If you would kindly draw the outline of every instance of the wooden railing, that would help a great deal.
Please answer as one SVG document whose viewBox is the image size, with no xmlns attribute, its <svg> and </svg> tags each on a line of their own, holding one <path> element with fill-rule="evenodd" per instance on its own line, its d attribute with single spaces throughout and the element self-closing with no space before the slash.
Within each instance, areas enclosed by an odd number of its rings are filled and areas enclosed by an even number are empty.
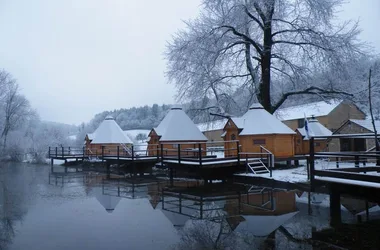
<svg viewBox="0 0 380 250">
<path fill-rule="evenodd" d="M 240 154 L 240 158 L 245 158 L 245 162 L 248 162 L 250 158 L 253 158 L 260 159 L 268 169 L 270 172 L 270 177 L 272 177 L 272 171 L 274 168 L 274 164 L 275 162 L 273 153 L 264 147 L 262 146 L 260 146 L 260 152 L 241 152 Z M 245 171 L 248 172 L 248 169 Z"/>
<path fill-rule="evenodd" d="M 315 152 L 314 146 L 314 139 L 320 137 L 311 137 L 309 141 L 310 152 L 308 160 L 309 162 L 308 176 L 313 187 L 316 176 L 343 179 L 347 181 L 366 181 L 371 182 L 376 181 L 380 182 L 380 177 L 376 177 L 364 175 L 366 172 L 370 172 L 376 169 L 380 170 L 380 167 L 366 167 L 366 163 L 372 159 L 379 166 L 380 158 L 380 152 L 367 151 L 365 152 Z M 321 158 L 336 159 L 336 169 L 324 170 L 315 170 L 315 160 Z M 340 135 L 325 136 L 329 139 L 336 138 L 355 138 L 370 139 L 374 138 L 374 134 L 357 134 L 349 135 L 344 134 Z M 351 173 L 354 172 L 350 169 L 346 173 L 344 169 L 339 170 L 340 164 L 344 158 L 344 162 L 353 162 L 355 168 L 359 168 L 361 161 L 363 164 L 362 171 L 356 171 L 358 173 Z M 363 171 L 364 174 L 358 174 Z"/>
</svg>

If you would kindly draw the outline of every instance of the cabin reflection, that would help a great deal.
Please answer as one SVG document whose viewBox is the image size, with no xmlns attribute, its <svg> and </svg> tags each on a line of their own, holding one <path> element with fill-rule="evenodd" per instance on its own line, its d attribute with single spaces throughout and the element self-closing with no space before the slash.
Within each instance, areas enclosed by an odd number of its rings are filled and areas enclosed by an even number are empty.
<svg viewBox="0 0 380 250">
<path fill-rule="evenodd" d="M 89 183 L 95 183 L 102 179 L 104 175 L 99 174 L 90 172 L 85 172 L 81 170 L 75 169 L 70 169 L 66 167 L 64 168 L 59 168 L 59 170 L 52 168 L 51 169 L 48 176 L 48 182 L 50 185 L 61 186 L 69 185 L 70 187 L 77 186 L 81 186 L 85 185 Z"/>
<path fill-rule="evenodd" d="M 237 185 L 226 187 L 215 185 L 215 190 L 208 190 L 204 187 L 192 188 L 185 189 L 177 188 L 167 189 L 162 192 L 162 198 L 161 209 L 163 213 L 175 227 L 183 227 L 190 220 L 205 220 L 227 224 L 231 231 L 247 232 L 255 236 L 267 236 L 291 218 L 298 213 L 296 203 L 295 192 L 268 188 Z"/>
</svg>

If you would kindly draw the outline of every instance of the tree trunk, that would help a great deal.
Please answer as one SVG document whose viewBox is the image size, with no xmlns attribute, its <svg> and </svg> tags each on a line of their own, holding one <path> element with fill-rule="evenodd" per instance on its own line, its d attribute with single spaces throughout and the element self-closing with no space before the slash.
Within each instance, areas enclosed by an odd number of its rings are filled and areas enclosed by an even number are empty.
<svg viewBox="0 0 380 250">
<path fill-rule="evenodd" d="M 369 93 L 369 109 L 371 117 L 371 119 L 374 131 L 375 139 L 375 146 L 376 154 L 379 154 L 380 149 L 380 145 L 379 144 L 377 131 L 375 123 L 375 120 L 373 115 L 372 102 L 371 91 L 372 85 L 371 83 L 372 71 L 370 68 L 369 73 L 369 81 L 368 79 L 369 85 L 368 89 Z M 376 165 L 380 165 L 380 155 L 378 155 L 376 161 Z"/>
<path fill-rule="evenodd" d="M 259 88 L 258 98 L 259 102 L 263 105 L 264 109 L 273 114 L 273 108 L 271 102 L 271 67 L 272 47 L 273 43 L 272 36 L 272 19 L 274 11 L 274 1 L 270 2 L 272 3 L 268 3 L 268 11 L 265 13 L 267 14 L 265 19 L 263 19 L 264 25 L 264 29 L 263 34 L 264 32 L 263 50 L 261 56 L 261 80 Z"/>
</svg>

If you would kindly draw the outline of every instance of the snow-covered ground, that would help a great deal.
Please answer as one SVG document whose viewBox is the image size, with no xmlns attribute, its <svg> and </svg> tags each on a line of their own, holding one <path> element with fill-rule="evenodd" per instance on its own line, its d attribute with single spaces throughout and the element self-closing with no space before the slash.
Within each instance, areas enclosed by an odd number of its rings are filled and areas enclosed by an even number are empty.
<svg viewBox="0 0 380 250">
<path fill-rule="evenodd" d="M 272 177 L 270 177 L 270 174 L 259 174 L 247 173 L 236 174 L 236 175 L 256 177 L 259 177 L 272 179 L 285 182 L 298 183 L 304 183 L 308 182 L 307 175 L 306 161 L 300 161 L 301 166 L 297 168 L 278 170 L 272 170 Z M 336 164 L 334 161 L 322 160 L 316 160 L 315 163 L 315 169 L 318 170 L 332 169 L 336 169 Z M 354 163 L 339 162 L 339 168 L 350 168 L 354 167 Z M 367 163 L 366 167 L 367 166 L 375 166 L 375 163 Z M 376 175 L 379 173 L 370 173 Z"/>
<path fill-rule="evenodd" d="M 124 133 L 134 142 L 134 146 L 136 154 L 139 155 L 145 155 L 147 154 L 146 149 L 147 151 L 147 144 L 148 146 L 146 139 L 142 140 L 138 140 L 137 136 L 140 134 L 144 135 L 145 138 L 148 138 L 148 134 L 150 133 L 150 130 L 140 129 L 135 129 L 133 130 L 125 130 Z"/>
</svg>

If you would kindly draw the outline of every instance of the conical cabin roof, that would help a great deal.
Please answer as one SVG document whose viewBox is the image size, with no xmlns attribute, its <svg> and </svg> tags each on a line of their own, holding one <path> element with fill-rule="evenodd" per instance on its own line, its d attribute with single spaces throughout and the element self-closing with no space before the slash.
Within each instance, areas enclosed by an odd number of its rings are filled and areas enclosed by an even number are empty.
<svg viewBox="0 0 380 250">
<path fill-rule="evenodd" d="M 108 213 L 112 213 L 115 209 L 121 199 L 120 197 L 109 195 L 107 195 L 102 192 L 102 188 L 97 187 L 95 190 L 95 196 L 98 201 L 104 208 Z"/>
<path fill-rule="evenodd" d="M 160 136 L 160 141 L 206 141 L 208 140 L 194 123 L 181 108 L 177 107 L 173 107 L 164 118 L 158 126 L 154 129 L 158 136 Z"/>
<path fill-rule="evenodd" d="M 332 132 L 321 124 L 317 119 L 313 118 L 312 118 L 308 120 L 309 137 L 310 136 L 328 136 L 332 135 Z M 305 127 L 301 128 L 299 128 L 297 129 L 302 136 L 306 136 L 306 134 Z"/>
<path fill-rule="evenodd" d="M 133 144 L 133 143 L 129 137 L 125 135 L 123 131 L 112 116 L 107 116 L 103 122 L 98 127 L 93 134 L 93 139 L 91 143 L 92 144 Z"/>
<path fill-rule="evenodd" d="M 242 130 L 239 135 L 250 135 L 273 134 L 296 134 L 291 129 L 279 120 L 273 115 L 266 111 L 261 104 L 255 102 L 250 108 L 242 117 L 238 118 L 231 118 L 238 128 Z"/>
</svg>

